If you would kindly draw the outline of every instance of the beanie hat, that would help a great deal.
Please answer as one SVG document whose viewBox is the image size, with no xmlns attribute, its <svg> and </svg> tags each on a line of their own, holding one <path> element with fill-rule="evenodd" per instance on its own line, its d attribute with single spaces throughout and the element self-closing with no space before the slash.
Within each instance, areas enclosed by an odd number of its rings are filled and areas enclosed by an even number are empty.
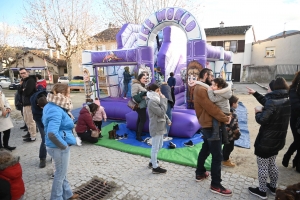
<svg viewBox="0 0 300 200">
<path fill-rule="evenodd" d="M 269 87 L 272 92 L 274 88 L 274 84 L 275 80 L 273 80 L 269 83 Z"/>
</svg>

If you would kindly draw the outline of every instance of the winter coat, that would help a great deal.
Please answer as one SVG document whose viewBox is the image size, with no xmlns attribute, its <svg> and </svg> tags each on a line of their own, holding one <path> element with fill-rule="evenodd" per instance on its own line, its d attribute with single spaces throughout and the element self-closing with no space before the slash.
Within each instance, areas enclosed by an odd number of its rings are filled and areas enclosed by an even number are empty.
<svg viewBox="0 0 300 200">
<path fill-rule="evenodd" d="M 46 134 L 45 137 L 45 143 L 47 147 L 54 148 L 60 148 L 60 147 L 53 143 L 49 138 L 49 134 L 54 134 L 55 138 L 64 146 L 67 147 L 68 145 L 72 145 L 76 144 L 76 140 L 73 134 L 73 129 L 74 125 L 73 121 L 68 114 L 66 110 L 59 106 L 49 101 L 43 109 L 43 114 L 42 121 L 44 125 L 44 129 Z"/>
<path fill-rule="evenodd" d="M 98 100 L 96 100 L 93 102 L 99 106 L 99 109 L 98 109 L 93 117 L 93 121 L 102 121 L 104 119 L 106 120 L 107 118 L 106 113 L 104 109 L 105 108 L 100 105 L 100 101 Z"/>
<path fill-rule="evenodd" d="M 141 82 L 137 81 L 139 80 L 134 79 L 132 82 L 131 91 L 131 96 L 135 99 L 136 99 L 135 96 L 140 94 L 142 92 L 147 92 L 146 88 L 142 86 Z M 144 98 L 142 98 L 140 102 L 137 102 L 139 106 L 140 110 L 142 108 L 146 108 L 147 106 L 146 102 Z"/>
<path fill-rule="evenodd" d="M 40 90 L 42 91 L 38 91 L 32 95 L 30 99 L 32 112 L 34 116 L 34 117 L 38 118 L 42 118 L 43 110 L 40 106 L 37 105 L 37 101 L 40 97 L 44 96 L 47 97 L 47 92 L 44 90 Z"/>
<path fill-rule="evenodd" d="M 45 79 L 41 79 L 37 81 L 36 84 L 36 89 L 39 90 L 46 90 L 47 84 L 46 80 Z"/>
<path fill-rule="evenodd" d="M 240 135 L 241 135 L 238 122 L 238 117 L 236 113 L 236 110 L 235 109 L 231 107 L 230 109 L 231 115 L 231 121 L 230 123 L 226 125 L 226 129 L 228 133 L 228 140 L 230 140 L 230 141 L 239 139 Z"/>
<path fill-rule="evenodd" d="M 217 105 L 224 113 L 229 114 L 230 112 L 230 108 L 229 99 L 232 95 L 231 86 L 227 86 L 226 88 L 223 88 L 219 90 L 207 90 L 209 99 Z M 199 81 L 195 82 L 207 88 L 209 87 L 208 85 Z"/>
<path fill-rule="evenodd" d="M 272 156 L 277 155 L 280 150 L 284 147 L 291 111 L 290 101 L 288 98 L 288 90 L 274 90 L 264 96 L 256 92 L 252 95 L 264 106 L 261 112 L 257 112 L 255 117 L 257 123 L 261 125 L 259 132 L 257 136 L 254 144 L 255 150 L 255 155 L 264 158 L 268 158 Z"/>
<path fill-rule="evenodd" d="M 149 121 L 149 128 L 150 136 L 152 137 L 158 135 L 162 135 L 167 133 L 166 124 L 171 122 L 166 114 L 167 108 L 167 101 L 169 101 L 165 98 L 161 98 L 156 92 L 150 91 L 148 92 L 147 93 L 147 102 Z"/>
<path fill-rule="evenodd" d="M 228 122 L 228 117 L 222 112 L 220 108 L 211 101 L 208 97 L 207 88 L 201 85 L 197 84 L 196 84 L 193 95 L 194 95 L 194 106 L 197 118 L 198 118 L 199 123 L 202 127 L 203 128 L 211 128 L 212 126 L 212 118 L 214 118 L 220 122 L 224 123 Z"/>
<path fill-rule="evenodd" d="M 123 78 L 124 76 L 123 82 L 124 84 L 128 84 L 131 80 L 131 76 L 129 72 L 125 71 L 123 73 Z"/>
<path fill-rule="evenodd" d="M 9 129 L 13 128 L 13 124 L 11 118 L 9 113 L 8 117 L 2 116 L 2 109 L 6 109 L 7 108 L 11 109 L 11 108 L 6 98 L 5 99 L 5 95 L 0 91 L 0 107 L 2 103 L 3 108 L 1 108 L 0 113 L 0 132 L 5 131 Z"/>
<path fill-rule="evenodd" d="M 20 199 L 23 194 L 24 196 L 25 190 L 24 183 L 22 177 L 22 170 L 21 166 L 19 162 L 19 157 L 12 157 L 12 159 L 7 162 L 0 164 L 0 178 L 3 179 L 7 180 L 10 184 L 10 189 L 12 200 L 16 200 Z"/>
<path fill-rule="evenodd" d="M 22 102 L 23 106 L 29 106 L 31 105 L 30 101 L 30 97 L 36 92 L 36 77 L 34 76 L 30 76 L 24 79 L 22 84 L 19 88 L 20 95 L 22 96 Z"/>
<path fill-rule="evenodd" d="M 176 83 L 176 79 L 173 77 L 169 77 L 167 82 L 170 87 L 173 87 L 171 86 L 175 87 Z"/>
<path fill-rule="evenodd" d="M 166 83 L 162 83 L 162 85 L 160 87 L 161 92 L 168 100 L 169 105 L 170 103 L 171 108 L 175 107 L 174 106 L 174 104 L 173 99 L 171 94 L 171 90 L 170 86 Z"/>
<path fill-rule="evenodd" d="M 289 97 L 291 105 L 291 118 L 293 118 L 298 119 L 296 118 L 300 117 L 300 95 L 298 95 L 295 88 L 291 88 L 289 91 Z"/>
<path fill-rule="evenodd" d="M 92 116 L 90 112 L 90 110 L 88 106 L 84 106 L 80 111 L 80 113 L 78 119 L 77 124 L 75 129 L 78 134 L 83 133 L 88 130 L 97 130 L 97 128 L 94 123 L 93 120 Z"/>
</svg>

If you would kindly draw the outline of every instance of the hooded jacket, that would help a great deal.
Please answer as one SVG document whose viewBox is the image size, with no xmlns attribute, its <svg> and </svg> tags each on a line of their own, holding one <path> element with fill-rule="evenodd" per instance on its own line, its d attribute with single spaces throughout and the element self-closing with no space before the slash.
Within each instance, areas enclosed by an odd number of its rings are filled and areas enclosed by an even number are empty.
<svg viewBox="0 0 300 200">
<path fill-rule="evenodd" d="M 150 136 L 162 135 L 166 133 L 167 133 L 166 127 L 166 123 L 170 123 L 170 121 L 167 115 L 166 116 L 167 106 L 167 98 L 161 98 L 156 92 L 150 91 L 148 92 L 147 93 L 147 104 L 148 108 L 149 124 L 149 128 Z"/>
<path fill-rule="evenodd" d="M 97 129 L 93 121 L 92 115 L 91 115 L 90 111 L 89 106 L 85 105 L 80 111 L 80 113 L 78 119 L 77 124 L 75 129 L 78 134 L 84 133 L 85 131 L 90 130 L 97 130 Z"/>
<path fill-rule="evenodd" d="M 41 79 L 36 82 L 36 86 L 37 90 L 46 90 L 47 84 L 47 83 L 45 79 Z"/>
<path fill-rule="evenodd" d="M 99 109 L 98 109 L 93 117 L 93 121 L 102 121 L 104 118 L 106 121 L 107 117 L 106 112 L 105 113 L 104 107 L 101 106 L 100 101 L 101 100 L 96 100 L 93 102 L 99 106 Z"/>
<path fill-rule="evenodd" d="M 7 130 L 13 128 L 13 123 L 11 119 L 10 114 L 6 117 L 2 115 L 2 109 L 11 109 L 11 108 L 8 101 L 5 96 L 4 93 L 3 94 L 0 90 L 0 107 L 3 107 L 0 110 L 0 132 L 6 131 Z"/>
<path fill-rule="evenodd" d="M 10 184 L 10 189 L 12 200 L 16 200 L 20 199 L 23 194 L 25 193 L 25 189 L 24 184 L 22 177 L 22 170 L 21 166 L 19 162 L 19 157 L 12 157 L 12 159 L 4 163 L 2 162 L 2 158 L 0 157 L 0 167 L 0 178 L 7 180 Z"/>
<path fill-rule="evenodd" d="M 22 102 L 23 106 L 29 106 L 31 105 L 30 101 L 30 97 L 36 92 L 36 77 L 31 75 L 30 76 L 24 79 L 22 84 L 19 88 L 20 95 L 22 96 Z"/>
<path fill-rule="evenodd" d="M 272 156 L 277 155 L 280 150 L 284 147 L 285 143 L 289 120 L 291 112 L 290 105 L 290 101 L 288 98 L 288 90 L 274 90 L 264 96 L 256 92 L 252 95 L 264 106 L 261 112 L 257 112 L 255 117 L 257 123 L 261 125 L 259 132 L 257 136 L 254 144 L 255 150 L 255 155 L 264 158 L 268 158 Z"/>
</svg>

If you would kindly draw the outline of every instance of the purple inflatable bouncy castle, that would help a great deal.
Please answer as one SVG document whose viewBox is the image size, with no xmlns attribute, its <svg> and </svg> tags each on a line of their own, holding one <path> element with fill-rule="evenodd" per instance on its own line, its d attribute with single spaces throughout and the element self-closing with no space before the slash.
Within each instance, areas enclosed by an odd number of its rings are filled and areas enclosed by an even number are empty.
<svg viewBox="0 0 300 200">
<path fill-rule="evenodd" d="M 196 19 L 187 11 L 183 9 L 170 7 L 158 11 L 154 13 L 140 26 L 129 24 L 125 24 L 117 35 L 118 50 L 104 51 L 83 51 L 82 61 L 83 68 L 87 70 L 92 74 L 91 79 L 94 77 L 96 81 L 94 97 L 101 99 L 101 105 L 105 107 L 108 118 L 126 120 L 128 129 L 135 130 L 137 114 L 127 107 L 127 100 L 119 97 L 121 96 L 122 74 L 125 66 L 129 66 L 131 72 L 139 73 L 142 71 L 147 71 L 149 76 L 149 83 L 154 82 L 154 64 L 157 63 L 166 80 L 170 72 L 174 72 L 177 80 L 175 91 L 176 97 L 176 105 L 173 112 L 173 122 L 168 135 L 178 137 L 192 137 L 200 127 L 194 110 L 190 109 L 186 109 L 185 102 L 186 104 L 185 82 L 187 78 L 185 72 L 187 64 L 191 61 L 197 61 L 204 67 L 209 63 L 220 61 L 224 64 L 224 50 L 220 47 L 213 47 L 206 45 L 206 37 L 203 27 L 200 27 Z M 178 31 L 185 34 L 186 38 L 180 42 L 186 43 L 186 48 L 180 48 L 183 44 L 175 45 L 175 39 L 171 36 Z M 158 52 L 156 37 L 160 30 L 163 30 L 163 41 Z M 107 91 L 107 98 L 100 98 L 100 91 Z M 145 123 L 144 132 L 149 132 L 148 123 Z M 231 58 L 230 52 L 226 58 L 228 63 Z M 213 71 L 216 72 L 215 67 L 219 65 L 214 65 Z M 210 55 L 206 55 L 209 51 Z"/>
</svg>

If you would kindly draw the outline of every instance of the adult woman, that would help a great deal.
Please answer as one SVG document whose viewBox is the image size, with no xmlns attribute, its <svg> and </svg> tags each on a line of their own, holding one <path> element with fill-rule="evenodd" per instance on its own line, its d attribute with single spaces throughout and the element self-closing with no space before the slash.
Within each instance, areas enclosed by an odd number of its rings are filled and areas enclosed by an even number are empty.
<svg viewBox="0 0 300 200">
<path fill-rule="evenodd" d="M 274 81 L 273 81 L 268 85 L 270 86 L 267 94 L 264 96 L 256 92 L 252 89 L 248 87 L 248 92 L 254 96 L 254 97 L 265 107 L 261 108 L 255 107 L 255 117 L 257 122 L 261 125 L 257 136 L 254 144 L 255 150 L 255 154 L 257 157 L 258 171 L 259 187 L 255 188 L 249 187 L 249 192 L 254 195 L 258 196 L 263 199 L 267 199 L 266 192 L 268 188 L 271 193 L 275 195 L 277 181 L 279 172 L 275 162 L 276 157 L 278 153 L 284 146 L 286 137 L 290 114 L 290 102 L 288 98 L 288 86 L 284 78 L 279 77 Z M 270 179 L 270 183 L 267 183 L 267 178 L 268 174 Z"/>
<path fill-rule="evenodd" d="M 138 115 L 136 126 L 136 138 L 138 141 L 142 141 L 141 135 L 142 137 L 142 132 L 144 124 L 146 121 L 146 100 L 145 102 L 146 94 L 147 89 L 146 91 L 145 85 L 147 81 L 147 78 L 145 74 L 143 73 L 139 75 L 138 74 L 138 78 L 133 80 L 132 82 L 131 95 L 138 104 L 138 108 L 136 111 Z"/>
<path fill-rule="evenodd" d="M 70 94 L 70 90 L 67 84 L 56 83 L 53 87 L 51 92 L 47 95 L 47 99 L 48 103 L 46 105 L 43 109 L 43 113 L 42 122 L 43 122 L 46 135 L 45 136 L 45 142 L 47 149 L 48 154 L 51 156 L 54 161 L 55 165 L 55 172 L 52 187 L 50 200 L 59 200 L 74 199 L 78 198 L 79 194 L 73 194 L 69 184 L 66 177 L 69 163 L 70 153 L 70 145 L 76 145 L 76 140 L 72 131 L 74 125 L 73 121 L 68 113 L 72 108 L 72 103 L 69 96 Z"/>
<path fill-rule="evenodd" d="M 4 148 L 10 151 L 14 150 L 17 147 L 12 147 L 8 146 L 8 140 L 9 142 L 11 128 L 13 128 L 13 124 L 11 119 L 10 116 L 11 109 L 9 104 L 4 94 L 0 90 L 0 148 Z M 3 145 L 2 142 L 2 137 L 1 132 L 3 132 Z"/>
<path fill-rule="evenodd" d="M 97 104 L 93 103 L 90 104 L 85 106 L 80 110 L 80 114 L 78 118 L 77 124 L 75 129 L 77 133 L 78 137 L 80 137 L 82 141 L 86 141 L 91 143 L 95 143 L 98 142 L 98 138 L 94 137 L 91 136 L 92 132 L 92 130 L 97 131 L 99 131 L 97 127 L 95 125 L 93 121 L 93 117 L 99 108 L 99 107 Z"/>
<path fill-rule="evenodd" d="M 293 161 L 293 167 L 296 167 L 296 171 L 300 173 L 300 133 L 298 133 L 296 129 L 300 127 L 296 127 L 297 121 L 297 119 L 300 120 L 300 71 L 298 71 L 295 76 L 290 87 L 289 93 L 289 97 L 291 104 L 291 110 L 290 125 L 294 139 L 293 143 L 290 146 L 288 150 L 285 154 L 283 158 L 282 165 L 288 168 L 288 164 L 291 157 L 293 153 L 297 150 L 297 153 Z"/>
<path fill-rule="evenodd" d="M 149 121 L 149 128 L 150 134 L 152 138 L 151 161 L 151 163 L 149 163 L 149 167 L 152 167 L 152 173 L 155 174 L 165 173 L 168 171 L 167 170 L 159 167 L 157 161 L 157 157 L 158 151 L 162 148 L 163 144 L 163 134 L 165 134 L 167 130 L 166 129 L 166 122 L 170 127 L 171 123 L 171 122 L 166 114 L 166 113 L 168 106 L 168 100 L 161 92 L 159 86 L 155 84 L 151 84 L 148 88 L 149 92 L 147 92 L 148 109 Z"/>
<path fill-rule="evenodd" d="M 123 98 L 126 99 L 128 98 L 126 98 L 128 91 L 128 85 L 131 80 L 131 76 L 129 71 L 129 67 L 128 66 L 124 68 L 123 77 L 124 90 L 123 93 L 124 93 Z"/>
</svg>

